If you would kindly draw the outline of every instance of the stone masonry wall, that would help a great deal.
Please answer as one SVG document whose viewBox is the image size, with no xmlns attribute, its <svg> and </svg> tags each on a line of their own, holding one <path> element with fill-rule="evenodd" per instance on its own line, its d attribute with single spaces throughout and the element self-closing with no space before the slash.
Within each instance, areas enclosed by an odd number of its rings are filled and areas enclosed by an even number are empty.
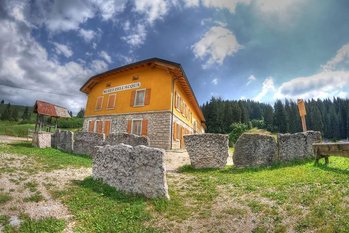
<svg viewBox="0 0 349 233">
<path fill-rule="evenodd" d="M 74 140 L 74 133 L 70 131 L 65 131 L 57 130 L 56 132 L 52 134 L 51 141 L 51 146 L 60 150 L 71 153 L 73 152 Z"/>
<path fill-rule="evenodd" d="M 317 131 L 308 131 L 304 132 L 292 134 L 278 134 L 278 153 L 280 161 L 289 161 L 303 159 L 315 158 L 314 152 L 311 144 L 321 142 L 321 133 Z"/>
<path fill-rule="evenodd" d="M 276 160 L 277 156 L 277 144 L 275 139 L 271 135 L 259 134 L 255 134 L 243 133 L 238 139 L 235 145 L 233 157 L 233 162 L 236 167 L 252 167 L 264 165 L 271 165 Z"/>
<path fill-rule="evenodd" d="M 191 164 L 194 168 L 222 168 L 226 165 L 229 154 L 228 152 L 229 148 L 228 143 L 228 135 L 218 134 L 211 134 L 201 134 L 185 135 L 184 138 L 185 145 L 190 158 Z"/>
<path fill-rule="evenodd" d="M 98 146 L 93 157 L 93 166 L 92 171 L 94 179 L 100 179 L 109 185 L 117 188 L 118 190 L 136 194 L 140 194 L 150 198 L 165 198 L 169 199 L 168 188 L 166 178 L 164 161 L 165 151 L 161 149 L 157 149 L 144 146 L 138 146 L 134 147 L 122 144 L 112 146 L 108 145 L 102 147 Z"/>
<path fill-rule="evenodd" d="M 321 142 L 321 133 L 317 131 L 309 131 L 305 132 L 292 134 L 278 134 L 277 141 L 270 135 L 260 134 L 250 134 L 246 133 L 240 136 L 235 146 L 235 149 L 233 157 L 234 166 L 241 167 L 269 166 L 274 163 L 281 162 L 286 162 L 296 160 L 302 160 L 311 158 L 315 158 L 312 146 L 313 143 Z"/>
<path fill-rule="evenodd" d="M 51 133 L 47 132 L 34 132 L 33 135 L 32 141 L 32 145 L 37 147 L 40 148 L 46 148 L 51 147 Z"/>
<path fill-rule="evenodd" d="M 121 133 L 117 133 L 115 134 L 110 134 L 105 140 L 105 145 L 112 145 L 121 144 L 121 143 L 129 145 L 134 146 L 140 145 L 149 146 L 149 141 L 148 137 L 142 136 L 138 136 L 133 134 Z"/>
<path fill-rule="evenodd" d="M 104 144 L 105 136 L 104 134 L 91 133 L 85 132 L 78 132 L 74 134 L 74 140 L 73 153 L 78 154 L 92 155 L 95 149 L 95 146 L 101 146 Z"/>
<path fill-rule="evenodd" d="M 137 119 L 148 119 L 148 133 L 147 137 L 149 138 L 149 146 L 153 147 L 165 149 L 171 149 L 171 112 L 167 111 L 162 112 L 144 113 L 139 113 L 116 115 L 105 116 L 87 117 L 84 119 L 83 129 L 86 133 L 88 130 L 88 120 L 100 120 L 104 121 L 107 120 L 111 120 L 111 133 L 115 134 L 120 133 L 127 133 L 127 128 L 128 120 Z"/>
</svg>

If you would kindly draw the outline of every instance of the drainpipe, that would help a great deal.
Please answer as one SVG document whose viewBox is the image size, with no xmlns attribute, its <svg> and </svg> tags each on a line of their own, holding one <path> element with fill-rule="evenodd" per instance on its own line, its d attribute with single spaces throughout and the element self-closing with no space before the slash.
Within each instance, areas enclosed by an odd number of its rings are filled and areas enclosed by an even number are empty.
<svg viewBox="0 0 349 233">
<path fill-rule="evenodd" d="M 170 129 L 171 127 L 170 134 L 170 149 L 172 149 L 173 143 L 173 118 L 174 102 L 174 97 L 175 99 L 174 90 L 174 84 L 176 79 L 177 81 L 178 77 L 173 76 L 172 83 L 172 88 L 171 92 L 172 96 L 171 105 L 171 122 Z"/>
</svg>

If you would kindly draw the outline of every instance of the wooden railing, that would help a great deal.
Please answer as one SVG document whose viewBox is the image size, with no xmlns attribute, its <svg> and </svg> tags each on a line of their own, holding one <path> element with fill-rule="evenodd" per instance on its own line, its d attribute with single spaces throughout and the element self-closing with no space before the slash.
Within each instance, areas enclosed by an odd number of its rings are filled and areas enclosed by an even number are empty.
<svg viewBox="0 0 349 233">
<path fill-rule="evenodd" d="M 349 157 L 349 142 L 344 142 L 340 143 L 314 143 L 313 146 L 314 153 L 316 157 L 316 161 L 314 162 L 318 163 L 321 158 L 323 158 L 325 159 L 325 163 L 328 164 L 329 162 L 329 156 L 333 155 L 338 156 L 345 157 Z"/>
</svg>

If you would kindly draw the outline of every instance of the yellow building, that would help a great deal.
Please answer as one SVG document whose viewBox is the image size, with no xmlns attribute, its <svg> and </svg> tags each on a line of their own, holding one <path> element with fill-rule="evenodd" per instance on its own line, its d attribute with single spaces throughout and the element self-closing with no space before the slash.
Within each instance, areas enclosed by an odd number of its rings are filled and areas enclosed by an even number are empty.
<svg viewBox="0 0 349 233">
<path fill-rule="evenodd" d="M 124 66 L 93 76 L 82 86 L 80 90 L 88 95 L 85 113 L 84 127 L 84 131 L 109 134 L 112 133 L 122 133 L 124 132 L 148 136 L 151 146 L 165 149 L 184 148 L 183 135 L 187 134 L 204 133 L 205 125 L 205 119 L 183 69 L 180 64 L 157 58 L 152 58 Z"/>
</svg>

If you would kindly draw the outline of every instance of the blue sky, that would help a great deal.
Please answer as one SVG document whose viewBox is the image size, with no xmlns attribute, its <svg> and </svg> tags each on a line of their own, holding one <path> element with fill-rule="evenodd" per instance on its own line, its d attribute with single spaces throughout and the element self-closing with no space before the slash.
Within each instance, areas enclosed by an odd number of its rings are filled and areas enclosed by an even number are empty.
<svg viewBox="0 0 349 233">
<path fill-rule="evenodd" d="M 98 73 L 136 61 L 153 57 L 157 57 L 181 63 L 194 90 L 200 105 L 214 96 L 226 99 L 251 99 L 272 104 L 276 99 L 293 98 L 329 98 L 336 96 L 347 98 L 349 94 L 349 1 L 345 0 L 190 0 L 104 0 L 75 1 L 71 0 L 49 0 L 31 1 L 1 0 L 0 8 L 0 98 L 15 104 L 33 105 L 36 98 L 59 104 L 76 112 L 85 105 L 86 96 L 78 90 L 88 78 Z"/>
</svg>

